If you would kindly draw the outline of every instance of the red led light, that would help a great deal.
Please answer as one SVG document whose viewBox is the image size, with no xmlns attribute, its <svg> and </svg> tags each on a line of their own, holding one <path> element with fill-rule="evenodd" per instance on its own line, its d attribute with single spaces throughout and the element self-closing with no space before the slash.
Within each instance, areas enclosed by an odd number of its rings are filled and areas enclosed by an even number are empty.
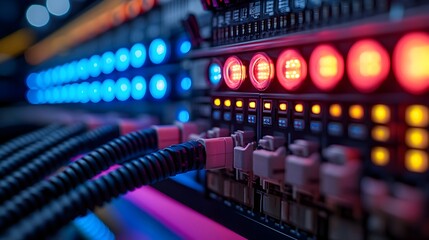
<svg viewBox="0 0 429 240">
<path fill-rule="evenodd" d="M 429 35 L 421 32 L 416 32 L 408 34 L 401 38 L 394 49 L 393 62 L 393 69 L 400 85 L 408 91 L 415 94 L 420 94 L 426 91 L 429 87 Z"/>
<path fill-rule="evenodd" d="M 290 90 L 294 90 L 298 88 L 306 77 L 307 75 L 307 65 L 305 61 L 298 51 L 289 49 L 282 52 L 279 57 L 276 65 L 277 77 L 280 83 L 285 89 Z"/>
<path fill-rule="evenodd" d="M 390 61 L 388 53 L 381 44 L 373 40 L 366 39 L 356 42 L 351 48 L 347 57 L 347 65 L 348 75 L 353 86 L 362 92 L 368 93 L 377 89 L 386 78 L 388 74 L 390 66 Z"/>
<path fill-rule="evenodd" d="M 239 88 L 246 77 L 246 68 L 242 62 L 239 58 L 235 56 L 230 56 L 226 61 L 223 67 L 223 73 L 225 81 L 225 82 L 229 88 L 235 90 Z"/>
<path fill-rule="evenodd" d="M 259 90 L 259 91 L 263 91 L 267 89 L 271 82 L 274 76 L 274 66 L 272 60 L 264 53 L 256 53 L 258 54 L 254 55 L 250 62 L 250 69 L 249 74 L 251 82 L 255 88 Z"/>
<path fill-rule="evenodd" d="M 321 45 L 316 47 L 312 53 L 310 59 L 310 75 L 314 84 L 320 89 L 323 90 L 328 91 L 332 89 L 336 86 L 343 76 L 344 72 L 344 62 L 343 58 L 336 49 L 329 45 Z"/>
</svg>

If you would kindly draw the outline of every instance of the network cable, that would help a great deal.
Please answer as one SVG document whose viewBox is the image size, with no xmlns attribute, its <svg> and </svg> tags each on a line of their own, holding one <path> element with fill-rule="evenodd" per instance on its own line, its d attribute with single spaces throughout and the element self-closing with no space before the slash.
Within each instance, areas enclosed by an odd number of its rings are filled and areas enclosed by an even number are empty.
<svg viewBox="0 0 429 240">
<path fill-rule="evenodd" d="M 120 135 L 119 127 L 116 125 L 112 126 L 107 126 L 101 127 L 74 137 L 56 146 L 20 168 L 6 176 L 5 178 L 0 180 L 0 203 L 10 198 L 23 189 L 36 183 L 56 170 L 63 165 L 72 157 L 91 150 L 112 139 Z"/>
<path fill-rule="evenodd" d="M 82 184 L 73 190 L 59 197 L 41 209 L 26 218 L 6 231 L 2 237 L 5 239 L 40 239 L 54 232 L 78 216 L 86 214 L 88 210 L 91 210 L 127 192 L 142 186 L 155 183 L 161 181 L 177 174 L 184 173 L 193 170 L 212 167 L 219 167 L 224 166 L 228 155 L 232 153 L 233 149 L 232 139 L 229 137 L 209 140 L 193 140 L 166 148 L 137 159 L 127 162 L 117 169 L 97 179 Z M 229 142 L 224 140 L 229 138 Z"/>
<path fill-rule="evenodd" d="M 15 138 L 0 146 L 0 159 L 3 159 L 8 156 L 14 152 L 27 146 L 37 141 L 61 127 L 61 125 L 57 124 L 53 124 L 45 127 Z"/>
<path fill-rule="evenodd" d="M 0 161 L 0 178 L 3 178 L 8 175 L 13 171 L 27 163 L 45 151 L 51 148 L 56 145 L 61 143 L 70 138 L 86 131 L 87 129 L 85 124 L 79 123 L 59 129 L 55 131 L 47 136 L 43 140 L 36 142 L 8 157 L 2 161 Z"/>
<path fill-rule="evenodd" d="M 167 126 L 155 127 L 130 133 L 115 139 L 105 144 L 76 161 L 71 164 L 64 170 L 58 174 L 44 181 L 42 181 L 26 189 L 4 203 L 0 208 L 0 230 L 12 225 L 20 219 L 35 210 L 57 197 L 98 174 L 112 166 L 157 150 L 183 141 L 184 138 L 197 131 L 193 124 L 184 124 L 180 126 Z"/>
</svg>

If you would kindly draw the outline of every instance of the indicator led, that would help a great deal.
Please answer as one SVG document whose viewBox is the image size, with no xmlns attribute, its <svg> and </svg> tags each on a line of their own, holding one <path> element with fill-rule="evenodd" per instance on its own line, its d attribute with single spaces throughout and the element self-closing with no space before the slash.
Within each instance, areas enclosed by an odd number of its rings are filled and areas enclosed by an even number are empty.
<svg viewBox="0 0 429 240">
<path fill-rule="evenodd" d="M 340 53 L 333 47 L 329 45 L 321 45 L 316 47 L 312 53 L 310 59 L 310 75 L 313 82 L 319 89 L 323 90 L 328 91 L 334 88 L 342 78 L 344 73 L 344 60 Z"/>
<path fill-rule="evenodd" d="M 351 105 L 349 109 L 349 114 L 350 118 L 358 120 L 361 120 L 364 116 L 364 110 L 362 106 L 360 105 Z"/>
<path fill-rule="evenodd" d="M 219 98 L 215 98 L 217 99 L 214 99 L 213 104 L 218 107 L 221 105 L 221 100 Z"/>
<path fill-rule="evenodd" d="M 406 169 L 412 172 L 422 173 L 423 172 L 427 171 L 428 167 L 428 156 L 426 152 L 418 150 L 408 150 L 405 154 L 405 165 Z"/>
<path fill-rule="evenodd" d="M 264 105 L 264 110 L 271 110 L 271 106 L 272 108 L 271 103 L 272 102 L 265 102 Z"/>
<path fill-rule="evenodd" d="M 390 120 L 390 115 L 391 115 L 389 107 L 385 105 L 380 104 L 376 104 L 378 105 L 373 106 L 371 112 L 371 117 L 373 122 L 378 123 L 385 124 L 389 122 Z"/>
<path fill-rule="evenodd" d="M 279 106 L 280 111 L 286 111 L 287 109 L 287 104 L 285 103 L 280 103 Z"/>
<path fill-rule="evenodd" d="M 390 155 L 388 149 L 387 149 L 383 147 L 374 147 L 371 151 L 371 157 L 373 164 L 380 166 L 384 166 L 387 165 L 390 159 Z"/>
<path fill-rule="evenodd" d="M 230 56 L 226 61 L 223 68 L 223 71 L 225 82 L 229 88 L 235 90 L 239 88 L 245 79 L 246 77 L 246 68 L 238 57 L 234 56 Z"/>
<path fill-rule="evenodd" d="M 387 142 L 390 137 L 390 131 L 388 127 L 382 126 L 378 125 L 380 126 L 376 126 L 372 129 L 371 134 L 373 139 L 380 142 Z"/>
<path fill-rule="evenodd" d="M 317 115 L 319 115 L 321 112 L 321 106 L 318 104 L 314 104 L 311 108 L 311 110 L 312 114 Z"/>
<path fill-rule="evenodd" d="M 304 59 L 298 51 L 289 49 L 284 51 L 280 54 L 278 58 L 276 67 L 277 77 L 281 85 L 287 90 L 294 90 L 298 88 L 303 82 L 307 75 L 307 65 Z"/>
<path fill-rule="evenodd" d="M 295 112 L 300 113 L 302 113 L 304 111 L 304 107 L 303 104 L 296 104 L 295 107 Z"/>
<path fill-rule="evenodd" d="M 163 40 L 159 38 L 158 38 L 156 39 L 155 39 L 150 43 L 148 53 L 149 51 L 149 58 L 153 64 L 160 64 L 164 62 L 168 57 L 169 53 L 169 49 L 167 43 Z"/>
<path fill-rule="evenodd" d="M 338 104 L 332 104 L 329 109 L 329 114 L 330 112 L 331 117 L 337 118 L 341 116 L 342 114 L 342 107 Z"/>
<path fill-rule="evenodd" d="M 256 109 L 256 102 L 254 101 L 250 101 L 249 104 L 249 108 L 254 109 Z"/>
<path fill-rule="evenodd" d="M 227 107 L 231 107 L 231 100 L 227 99 L 224 101 L 224 106 Z"/>
<path fill-rule="evenodd" d="M 417 128 L 411 128 L 406 131 L 405 138 L 406 144 L 410 147 L 415 148 L 424 149 L 428 147 L 428 133 L 426 130 Z"/>
<path fill-rule="evenodd" d="M 394 49 L 393 58 L 393 69 L 399 84 L 409 92 L 416 94 L 420 94 L 428 90 L 429 86 L 429 34 L 421 32 L 417 32 L 413 33 L 410 33 L 401 38 Z"/>
<path fill-rule="evenodd" d="M 219 82 L 220 83 L 222 76 L 222 72 L 220 64 L 216 62 L 214 62 L 209 65 L 208 73 L 209 77 L 209 80 L 212 86 L 218 86 Z"/>
<path fill-rule="evenodd" d="M 238 108 L 242 108 L 243 106 L 243 101 L 241 100 L 237 100 L 236 103 L 236 107 Z"/>
<path fill-rule="evenodd" d="M 149 82 L 149 91 L 154 99 L 161 99 L 165 97 L 168 93 L 169 88 L 167 79 L 164 75 L 160 74 L 153 75 Z"/>
<path fill-rule="evenodd" d="M 388 53 L 381 44 L 373 40 L 366 39 L 356 42 L 351 48 L 347 57 L 347 65 L 348 75 L 353 86 L 362 92 L 366 93 L 371 92 L 378 88 L 386 78 L 388 74 L 390 66 L 390 61 Z"/>
<path fill-rule="evenodd" d="M 405 115 L 405 119 L 407 124 L 411 126 L 418 127 L 424 127 L 428 126 L 429 118 L 429 111 L 427 107 L 422 105 L 411 105 L 407 107 Z"/>
<path fill-rule="evenodd" d="M 271 82 L 274 77 L 274 66 L 272 61 L 268 55 L 264 53 L 256 53 L 252 58 L 250 62 L 249 71 L 249 75 L 251 82 L 254 87 L 260 91 L 262 91 L 266 90 L 269 86 Z"/>
</svg>

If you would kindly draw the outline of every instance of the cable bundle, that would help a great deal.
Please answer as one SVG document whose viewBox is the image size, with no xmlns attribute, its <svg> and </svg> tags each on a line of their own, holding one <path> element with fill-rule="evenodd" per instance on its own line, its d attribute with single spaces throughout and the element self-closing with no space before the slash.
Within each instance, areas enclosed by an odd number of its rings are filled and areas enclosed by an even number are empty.
<svg viewBox="0 0 429 240">
<path fill-rule="evenodd" d="M 86 127 L 85 124 L 77 124 L 62 128 L 48 135 L 42 141 L 38 141 L 19 151 L 7 158 L 0 162 L 0 178 L 2 178 L 9 174 L 13 171 L 27 163 L 40 154 L 45 151 L 58 144 L 63 142 L 71 137 L 75 136 L 82 133 L 86 131 Z"/>
<path fill-rule="evenodd" d="M 204 145 L 197 141 L 190 141 L 186 143 L 173 146 L 131 161 L 126 163 L 118 169 L 93 181 L 89 181 L 83 184 L 52 202 L 8 230 L 3 237 L 5 239 L 40 239 L 51 233 L 56 231 L 61 227 L 78 216 L 86 214 L 87 210 L 92 210 L 95 206 L 100 206 L 118 196 L 141 186 L 157 182 L 180 173 L 203 168 L 206 158 L 206 154 Z"/>
<path fill-rule="evenodd" d="M 16 195 L 12 198 L 4 203 L 0 208 L 0 231 L 14 224 L 21 218 L 41 207 L 48 202 L 100 173 L 101 171 L 105 170 L 114 164 L 120 163 L 140 156 L 147 153 L 157 150 L 157 132 L 153 129 L 148 129 L 131 133 L 112 140 L 69 165 L 65 170 L 45 181 L 42 181 Z"/>
<path fill-rule="evenodd" d="M 26 134 L 18 137 L 0 146 L 0 159 L 3 159 L 11 154 L 16 151 L 32 143 L 37 141 L 61 127 L 61 125 L 57 124 L 53 124 L 48 126 Z"/>
<path fill-rule="evenodd" d="M 72 157 L 78 154 L 89 151 L 110 140 L 120 135 L 119 127 L 115 125 L 116 126 L 106 126 L 93 130 L 72 138 L 46 152 L 27 164 L 18 169 L 0 181 L 0 203 L 8 199 L 21 190 L 36 183 L 53 172 L 68 161 Z"/>
</svg>

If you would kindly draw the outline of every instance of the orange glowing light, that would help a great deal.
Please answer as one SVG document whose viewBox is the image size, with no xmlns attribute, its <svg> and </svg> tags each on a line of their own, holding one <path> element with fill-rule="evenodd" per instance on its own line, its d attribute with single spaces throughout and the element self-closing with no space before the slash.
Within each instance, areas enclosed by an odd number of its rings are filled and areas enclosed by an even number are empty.
<svg viewBox="0 0 429 240">
<path fill-rule="evenodd" d="M 287 104 L 285 103 L 280 103 L 279 107 L 280 111 L 286 111 L 287 109 Z"/>
<path fill-rule="evenodd" d="M 249 104 L 249 108 L 254 109 L 256 109 L 256 102 L 254 101 L 250 101 Z"/>
<path fill-rule="evenodd" d="M 342 78 L 344 73 L 344 62 L 343 58 L 336 49 L 329 45 L 321 45 L 316 47 L 312 53 L 310 59 L 310 75 L 313 82 L 319 89 L 323 90 L 328 91 L 334 88 Z"/>
<path fill-rule="evenodd" d="M 378 88 L 386 78 L 388 74 L 390 66 L 390 61 L 388 53 L 381 44 L 373 40 L 366 39 L 356 42 L 351 48 L 347 57 L 347 63 L 348 75 L 352 84 L 360 91 L 366 93 L 371 92 Z"/>
<path fill-rule="evenodd" d="M 272 61 L 268 55 L 264 53 L 256 53 L 252 58 L 250 62 L 249 72 L 249 76 L 252 84 L 254 87 L 260 91 L 263 91 L 267 89 L 271 82 L 274 77 L 274 66 Z"/>
<path fill-rule="evenodd" d="M 298 88 L 303 82 L 307 75 L 307 65 L 304 59 L 298 51 L 289 49 L 282 52 L 279 57 L 277 61 L 276 69 L 277 73 L 277 77 L 281 85 L 287 90 L 294 90 Z"/>
<path fill-rule="evenodd" d="M 230 56 L 226 61 L 223 68 L 223 71 L 225 82 L 229 88 L 235 90 L 239 88 L 245 79 L 246 77 L 246 68 L 242 62 L 239 58 L 235 56 Z"/>
<path fill-rule="evenodd" d="M 420 32 L 416 32 L 408 34 L 401 38 L 394 49 L 393 58 L 393 69 L 397 79 L 401 86 L 411 93 L 420 94 L 428 90 L 429 86 L 429 34 Z"/>
<path fill-rule="evenodd" d="M 304 107 L 303 104 L 296 104 L 295 107 L 295 111 L 298 113 L 302 113 L 304 111 Z"/>
<path fill-rule="evenodd" d="M 265 102 L 264 105 L 264 109 L 267 110 L 271 110 L 271 102 Z"/>
</svg>

